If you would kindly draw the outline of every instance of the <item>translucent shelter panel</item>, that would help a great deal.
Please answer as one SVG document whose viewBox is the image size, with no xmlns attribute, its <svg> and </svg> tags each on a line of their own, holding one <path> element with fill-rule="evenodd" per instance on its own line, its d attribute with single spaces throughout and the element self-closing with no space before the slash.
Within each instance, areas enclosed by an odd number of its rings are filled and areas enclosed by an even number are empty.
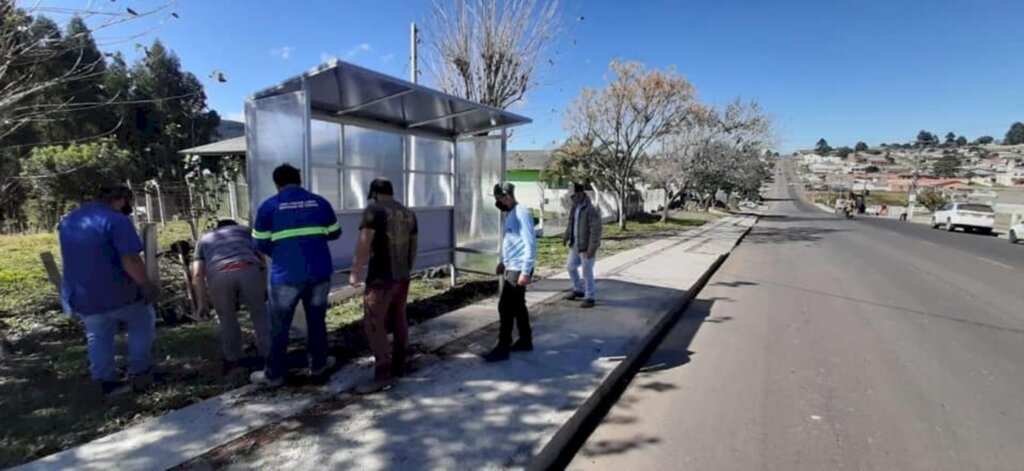
<svg viewBox="0 0 1024 471">
<path fill-rule="evenodd" d="M 447 174 L 414 173 L 410 174 L 409 203 L 410 207 L 426 207 L 447 206 L 451 206 L 451 195 L 452 191 L 451 176 Z"/>
<path fill-rule="evenodd" d="M 414 150 L 410 164 L 410 170 L 421 172 L 434 172 L 451 173 L 451 162 L 454 146 L 453 142 L 441 140 L 418 137 L 413 137 Z"/>
<path fill-rule="evenodd" d="M 248 100 L 246 104 L 246 130 L 248 153 L 248 168 L 251 211 L 254 216 L 263 201 L 277 192 L 272 177 L 273 169 L 284 163 L 288 163 L 300 169 L 304 169 L 304 158 L 306 151 L 306 137 L 308 121 L 308 105 L 305 93 L 300 91 L 254 100 Z"/>
<path fill-rule="evenodd" d="M 341 164 L 341 124 L 318 120 L 312 120 L 310 123 L 310 129 L 312 160 L 312 165 L 324 165 L 337 166 Z"/>
<path fill-rule="evenodd" d="M 404 171 L 404 138 L 398 134 L 349 125 L 345 127 L 344 141 L 345 159 L 343 164 L 347 167 L 354 167 Z"/>
<path fill-rule="evenodd" d="M 311 182 L 311 187 L 313 192 L 325 198 L 332 206 L 336 211 L 342 208 L 341 201 L 340 170 L 334 167 L 327 168 L 323 167 L 313 167 L 311 170 L 312 175 Z"/>
<path fill-rule="evenodd" d="M 392 183 L 396 198 L 405 204 L 405 188 L 402 169 L 400 167 L 396 169 L 378 170 L 344 169 L 343 196 L 346 210 L 360 210 L 366 208 L 369 186 L 373 179 L 380 177 L 387 177 Z"/>
<path fill-rule="evenodd" d="M 458 141 L 456 150 L 457 190 L 455 210 L 456 228 L 456 247 L 472 249 L 483 252 L 493 261 L 497 255 L 497 248 L 500 232 L 500 214 L 494 206 L 492 194 L 493 186 L 501 180 L 501 139 L 475 139 Z M 480 257 L 456 256 L 457 268 L 476 270 L 468 266 L 457 266 L 460 260 L 467 261 Z M 474 267 L 479 262 L 473 262 Z"/>
</svg>

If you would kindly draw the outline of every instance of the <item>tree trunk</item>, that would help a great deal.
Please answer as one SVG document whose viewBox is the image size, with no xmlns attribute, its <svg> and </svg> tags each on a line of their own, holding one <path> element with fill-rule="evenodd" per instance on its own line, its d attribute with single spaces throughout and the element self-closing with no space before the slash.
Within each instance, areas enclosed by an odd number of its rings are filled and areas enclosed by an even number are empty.
<svg viewBox="0 0 1024 471">
<path fill-rule="evenodd" d="M 618 191 L 618 222 L 620 230 L 626 230 L 626 192 L 623 188 Z"/>
<path fill-rule="evenodd" d="M 667 190 L 665 190 L 665 193 L 663 211 L 661 221 L 663 223 L 667 223 L 669 216 L 669 207 L 672 200 L 672 194 Z"/>
</svg>

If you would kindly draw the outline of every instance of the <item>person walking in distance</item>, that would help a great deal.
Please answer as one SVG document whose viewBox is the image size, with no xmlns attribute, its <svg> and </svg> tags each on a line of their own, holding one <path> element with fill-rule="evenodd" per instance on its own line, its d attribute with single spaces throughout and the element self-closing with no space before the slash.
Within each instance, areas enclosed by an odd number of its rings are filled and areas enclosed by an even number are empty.
<svg viewBox="0 0 1024 471">
<path fill-rule="evenodd" d="M 600 212 L 591 202 L 582 184 L 576 183 L 571 197 L 574 205 L 569 223 L 563 236 L 563 241 L 569 248 L 567 268 L 573 287 L 573 292 L 568 299 L 575 299 L 584 298 L 581 304 L 581 308 L 592 308 L 595 304 L 595 291 L 594 268 L 597 251 L 599 247 L 603 228 Z M 582 280 L 579 272 L 582 267 Z"/>
<path fill-rule="evenodd" d="M 63 218 L 58 227 L 63 267 L 61 298 L 65 311 L 82 319 L 86 335 L 91 378 L 99 384 L 104 395 L 116 395 L 130 391 L 129 385 L 121 380 L 115 364 L 115 337 L 121 325 L 127 330 L 128 372 L 135 379 L 148 378 L 152 364 L 152 346 L 155 335 L 155 312 L 152 306 L 158 298 L 158 288 L 149 278 L 142 258 L 143 244 L 129 217 L 133 206 L 133 194 L 127 186 L 114 185 L 101 187 L 94 201 L 86 203 Z"/>
<path fill-rule="evenodd" d="M 418 228 L 416 215 L 395 199 L 392 183 L 383 177 L 371 181 L 368 198 L 369 204 L 363 213 L 353 266 L 350 275 L 350 284 L 355 287 L 359 281 L 359 274 L 368 260 L 369 265 L 365 280 L 364 303 L 364 327 L 375 361 L 375 374 L 374 381 L 356 388 L 359 393 L 371 393 L 387 387 L 395 377 L 403 375 L 408 348 L 408 327 L 406 315 L 406 306 L 411 273 L 415 263 L 418 243 Z M 388 325 L 393 326 L 393 341 L 389 344 L 387 334 Z"/>
<path fill-rule="evenodd" d="M 506 182 L 495 185 L 493 193 L 496 207 L 501 211 L 504 219 L 504 231 L 499 262 L 496 272 L 502 276 L 498 307 L 500 323 L 498 344 L 483 358 L 489 362 L 508 360 L 512 351 L 529 351 L 533 349 L 532 334 L 525 297 L 526 289 L 532 278 L 536 255 L 536 240 L 532 215 L 527 208 L 517 203 L 514 194 L 514 185 Z M 516 343 L 512 343 L 512 328 L 517 326 L 519 335 Z"/>
<path fill-rule="evenodd" d="M 265 360 L 269 355 L 270 345 L 270 322 L 268 316 L 266 302 L 267 291 L 265 267 L 261 256 L 254 250 L 250 229 L 230 219 L 219 220 L 215 230 L 204 235 L 196 245 L 192 265 L 195 299 L 200 312 L 208 312 L 211 304 L 219 318 L 223 355 L 223 373 L 227 374 L 239 366 L 239 361 L 242 351 L 242 333 L 238 319 L 238 306 L 240 300 L 249 311 L 255 334 L 257 350 L 261 358 Z"/>
<path fill-rule="evenodd" d="M 289 341 L 289 332 L 297 304 L 302 301 L 307 323 L 307 347 L 310 365 L 310 376 L 319 380 L 335 365 L 335 358 L 327 356 L 327 336 L 325 319 L 333 265 L 328 241 L 337 239 L 342 233 L 333 208 L 327 200 L 302 188 L 300 171 L 286 163 L 274 169 L 273 180 L 278 189 L 278 194 L 264 201 L 257 212 L 252 237 L 256 248 L 271 259 L 269 298 L 271 346 L 264 371 L 253 372 L 250 379 L 254 384 L 271 387 L 282 386 L 287 371 L 286 354 Z"/>
</svg>

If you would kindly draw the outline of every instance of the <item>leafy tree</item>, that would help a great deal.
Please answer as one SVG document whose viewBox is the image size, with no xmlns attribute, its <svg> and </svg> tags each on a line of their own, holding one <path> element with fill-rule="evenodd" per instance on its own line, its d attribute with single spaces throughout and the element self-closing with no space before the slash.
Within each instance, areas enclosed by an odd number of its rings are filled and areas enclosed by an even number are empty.
<svg viewBox="0 0 1024 471">
<path fill-rule="evenodd" d="M 849 155 L 853 153 L 853 149 L 847 146 L 843 146 L 835 150 L 835 154 L 839 157 L 843 159 L 846 159 Z"/>
<path fill-rule="evenodd" d="M 832 149 L 824 138 L 822 138 L 815 144 L 815 152 L 819 155 L 823 156 L 829 154 L 832 150 Z"/>
<path fill-rule="evenodd" d="M 1024 123 L 1020 122 L 1015 122 L 1010 128 L 1006 134 L 1004 140 L 1004 145 L 1011 145 L 1024 144 Z"/>
<path fill-rule="evenodd" d="M 918 203 L 924 206 L 931 211 L 935 211 L 943 207 L 947 202 L 944 196 L 939 192 L 932 189 L 925 189 L 919 193 L 917 199 Z"/>
<path fill-rule="evenodd" d="M 937 176 L 944 177 L 952 177 L 956 175 L 961 164 L 959 156 L 955 153 L 949 153 L 943 155 L 934 165 L 933 171 Z"/>
<path fill-rule="evenodd" d="M 130 168 L 130 154 L 125 150 L 118 148 L 112 140 L 101 140 L 86 144 L 73 144 L 66 146 L 50 146 L 33 148 L 30 156 L 24 163 L 23 172 L 30 177 L 30 194 L 34 199 L 35 208 L 38 213 L 39 221 L 44 227 L 53 227 L 61 215 L 72 205 L 90 198 L 99 184 L 124 181 Z"/>
<path fill-rule="evenodd" d="M 863 152 L 868 150 L 869 149 L 868 145 L 865 142 L 861 141 L 855 144 L 854 149 L 855 152 Z"/>
<path fill-rule="evenodd" d="M 916 140 L 917 145 L 922 146 L 933 146 L 937 144 L 938 140 L 937 136 L 925 130 L 921 130 L 918 134 Z"/>
<path fill-rule="evenodd" d="M 958 147 L 963 147 L 968 145 L 968 141 L 966 137 L 962 136 L 958 136 L 955 142 Z"/>
<path fill-rule="evenodd" d="M 952 132 L 948 132 L 946 136 L 945 135 L 945 140 L 944 145 L 948 146 L 952 146 L 955 144 L 956 140 L 956 135 Z"/>
<path fill-rule="evenodd" d="M 975 143 L 982 145 L 992 144 L 995 140 L 992 136 L 989 136 L 985 135 L 987 136 L 982 136 L 976 139 Z"/>
<path fill-rule="evenodd" d="M 592 165 L 607 180 L 617 197 L 619 209 L 619 228 L 625 229 L 627 196 L 633 189 L 643 163 L 649 155 L 648 151 L 652 146 L 683 126 L 695 110 L 695 89 L 690 82 L 673 71 L 646 70 L 641 63 L 613 60 L 609 66 L 612 76 L 611 84 L 602 89 L 584 88 L 566 112 L 566 126 L 572 135 L 592 138 L 596 147 L 607 151 L 596 154 Z"/>
</svg>

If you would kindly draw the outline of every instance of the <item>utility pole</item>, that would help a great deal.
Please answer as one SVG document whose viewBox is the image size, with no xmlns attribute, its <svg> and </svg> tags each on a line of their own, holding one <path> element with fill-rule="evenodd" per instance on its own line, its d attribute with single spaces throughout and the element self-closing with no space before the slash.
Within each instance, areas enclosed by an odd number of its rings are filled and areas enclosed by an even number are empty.
<svg viewBox="0 0 1024 471">
<path fill-rule="evenodd" d="M 917 199 L 917 190 L 920 167 L 921 163 L 924 143 L 920 143 L 916 156 L 915 167 L 908 195 L 908 200 L 907 221 L 911 222 L 913 217 Z"/>
<path fill-rule="evenodd" d="M 411 82 L 415 84 L 418 83 L 418 28 L 414 22 L 410 24 L 410 68 Z"/>
</svg>

